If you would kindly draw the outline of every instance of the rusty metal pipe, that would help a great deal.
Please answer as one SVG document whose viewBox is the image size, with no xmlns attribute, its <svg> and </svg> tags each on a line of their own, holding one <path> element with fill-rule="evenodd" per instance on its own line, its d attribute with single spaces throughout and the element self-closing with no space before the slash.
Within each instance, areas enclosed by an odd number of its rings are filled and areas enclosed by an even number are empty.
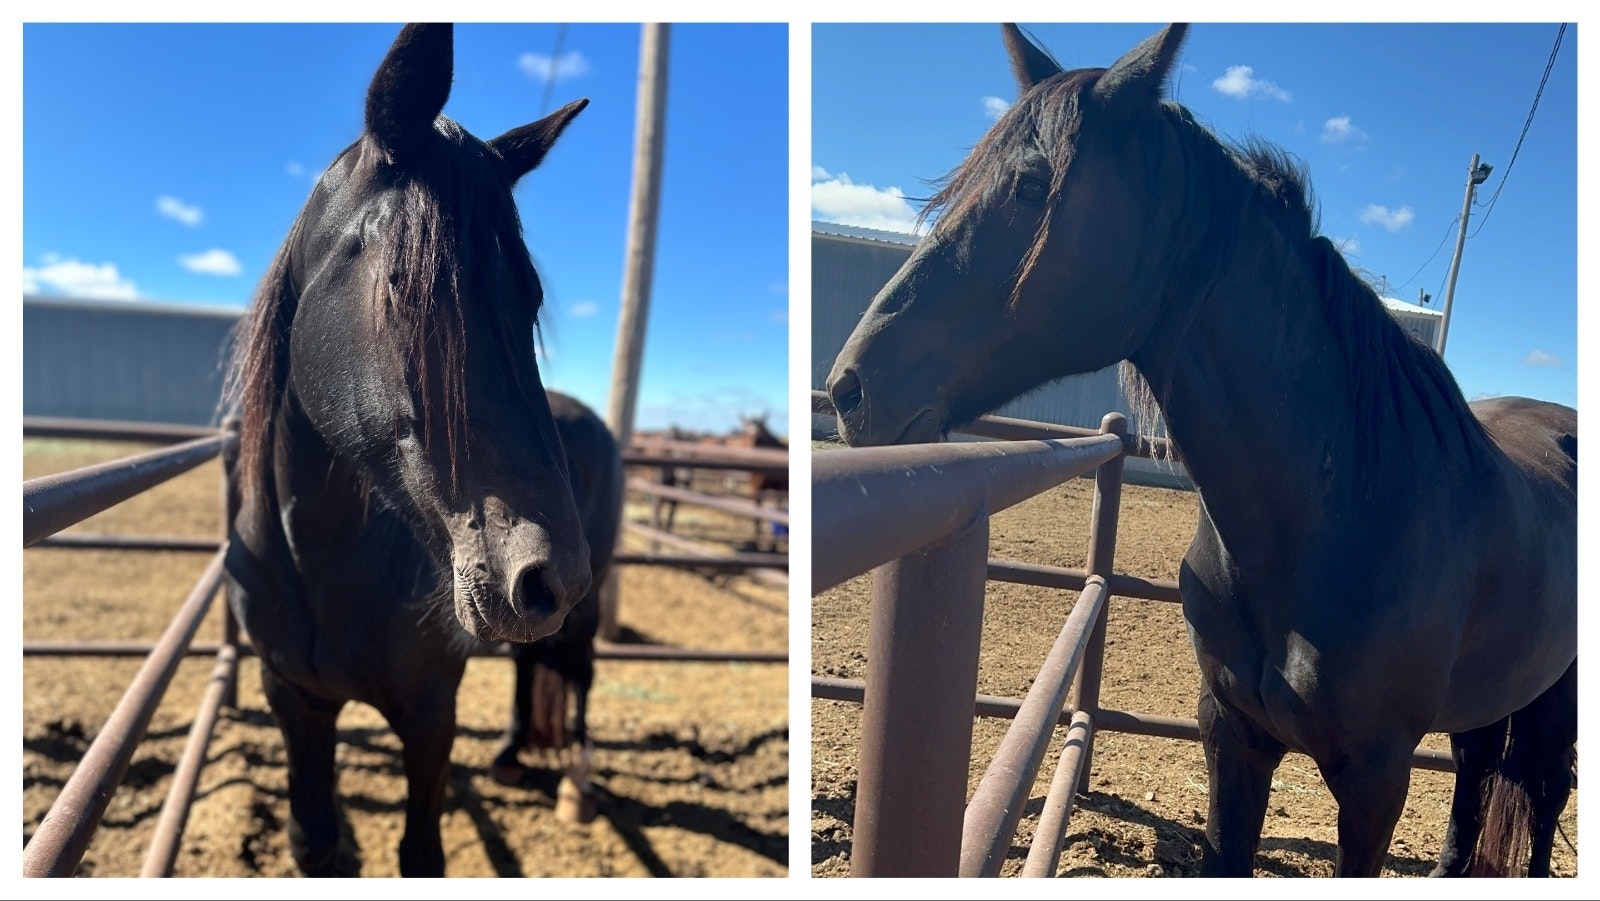
<svg viewBox="0 0 1600 901">
<path fill-rule="evenodd" d="M 635 522 L 624 522 L 623 527 L 625 531 L 681 549 L 692 555 L 703 555 L 709 559 L 728 559 L 728 555 L 711 550 L 695 542 L 665 531 L 654 529 Z M 788 575 L 784 569 L 747 569 L 746 574 L 750 577 L 766 583 L 781 586 L 788 586 Z M 787 555 L 783 566 L 787 567 Z"/>
<path fill-rule="evenodd" d="M 1090 539 L 1086 567 L 1091 577 L 1107 579 L 1112 575 L 1120 509 L 1122 481 L 1125 457 L 1117 457 L 1102 464 L 1096 474 L 1096 484 L 1091 515 Z M 1070 707 L 1094 714 L 1098 708 L 1104 669 L 1105 638 L 1110 602 L 1109 593 L 1094 623 L 1070 696 Z M 1085 780 L 1077 788 L 1084 793 L 1089 790 L 1088 777 L 1091 771 L 1093 754 L 1093 731 L 1087 734 L 1082 750 L 1083 764 L 1080 770 Z M 1126 437 L 1126 418 L 1121 413 L 1110 413 L 1102 418 L 1102 431 L 1122 437 Z"/>
<path fill-rule="evenodd" d="M 1081 782 L 1086 749 L 1091 743 L 1094 730 L 1093 718 L 1085 711 L 1077 711 L 1072 715 L 1071 724 L 1046 797 L 1022 873 L 1023 877 L 1049 877 L 1055 874 L 1075 799 L 1076 788 Z"/>
<path fill-rule="evenodd" d="M 218 434 L 118 460 L 26 481 L 23 485 L 24 521 L 24 547 L 28 547 L 47 537 L 188 470 L 218 455 L 227 444 L 238 441 L 234 436 Z"/>
<path fill-rule="evenodd" d="M 643 565 L 730 570 L 743 570 L 767 568 L 786 569 L 788 565 L 788 554 L 752 553 L 734 553 L 724 557 L 706 556 L 618 552 L 612 558 L 612 565 Z"/>
<path fill-rule="evenodd" d="M 1121 441 L 1114 435 L 1066 440 L 890 446 L 833 450 L 816 454 L 812 461 L 813 557 L 812 594 L 816 594 L 882 564 L 946 537 L 969 522 L 980 508 L 991 515 L 1083 473 L 1122 452 Z"/>
<path fill-rule="evenodd" d="M 704 445 L 696 443 L 664 439 L 636 439 L 623 453 L 624 462 L 642 465 L 663 465 L 696 468 L 737 468 L 756 467 L 787 471 L 789 452 L 787 448 L 761 447 L 734 447 L 723 445 Z"/>
<path fill-rule="evenodd" d="M 740 516 L 789 525 L 788 511 L 779 508 L 757 506 L 752 500 L 713 495 L 693 490 L 664 485 L 637 477 L 627 479 L 627 489 L 634 491 L 704 507 Z"/>
<path fill-rule="evenodd" d="M 852 876 L 954 876 L 962 840 L 960 815 L 966 798 L 973 723 L 971 697 L 976 687 L 984 597 L 984 566 L 988 543 L 988 517 L 981 511 L 945 543 L 920 549 L 874 571 L 851 868 Z"/>
<path fill-rule="evenodd" d="M 1000 416 L 991 414 L 983 416 L 955 431 L 968 435 L 1006 441 L 1090 437 L 1102 434 L 1099 430 Z M 1127 435 L 1124 439 L 1124 453 L 1129 456 L 1149 458 L 1157 455 L 1169 457 L 1169 442 L 1165 439 L 1148 439 Z M 825 416 L 836 416 L 836 410 L 826 392 L 813 389 L 811 396 L 813 412 Z"/>
<path fill-rule="evenodd" d="M 222 544 L 219 540 L 212 538 L 198 538 L 182 536 L 144 536 L 84 533 L 86 534 L 58 534 L 47 537 L 33 544 L 35 548 L 92 549 L 139 551 L 201 551 L 216 552 Z"/>
<path fill-rule="evenodd" d="M 237 675 L 238 647 L 224 645 L 217 654 L 217 662 L 199 707 L 181 758 L 172 776 L 172 783 L 158 820 L 140 875 L 144 877 L 167 877 L 171 874 L 192 804 L 196 786 L 206 759 L 206 753 L 214 733 L 220 709 L 231 692 Z"/>
<path fill-rule="evenodd" d="M 217 551 L 220 545 L 219 540 L 178 536 L 133 536 L 98 534 L 57 534 L 35 543 L 34 548 L 91 549 L 137 551 Z M 732 570 L 760 568 L 787 568 L 789 559 L 786 554 L 760 553 L 737 553 L 723 557 L 617 552 L 612 559 L 613 565 L 640 565 L 692 567 Z"/>
<path fill-rule="evenodd" d="M 219 550 L 141 668 L 23 850 L 23 876 L 29 877 L 74 875 L 113 794 L 123 779 L 133 754 L 145 734 L 153 714 L 222 580 L 224 554 Z"/>
<path fill-rule="evenodd" d="M 646 644 L 616 644 L 600 641 L 595 646 L 596 659 L 651 661 L 739 662 L 787 662 L 787 651 L 688 648 L 668 645 Z M 114 657 L 147 656 L 157 647 L 148 643 L 132 642 L 28 642 L 23 645 L 23 657 Z M 184 656 L 216 656 L 226 646 L 220 644 L 192 644 L 183 652 Z M 478 646 L 470 655 L 476 657 L 496 657 L 509 655 L 508 646 L 503 643 Z M 238 646 L 237 653 L 240 657 L 255 656 L 254 648 L 246 644 Z"/>
<path fill-rule="evenodd" d="M 1095 718 L 1096 730 L 1198 742 L 1200 737 L 1197 720 L 1101 708 Z M 864 697 L 865 683 L 860 680 L 813 676 L 811 680 L 811 697 L 819 699 L 861 704 Z M 1018 699 L 979 694 L 974 697 L 974 716 L 1014 720 L 1022 703 Z M 1453 773 L 1454 767 L 1449 752 L 1419 747 L 1413 753 L 1412 764 L 1414 768 Z M 1054 725 L 1070 725 L 1073 710 L 1062 709 Z"/>
<path fill-rule="evenodd" d="M 1042 761 L 1055 722 L 1061 714 L 1071 681 L 1081 661 L 1092 629 L 1103 609 L 1106 595 L 1103 579 L 1092 575 L 1059 633 L 1055 643 L 968 804 L 963 829 L 960 876 L 997 876 Z"/>
<path fill-rule="evenodd" d="M 1077 591 L 1081 591 L 1089 574 L 1084 570 L 1051 566 L 994 558 L 988 560 L 988 579 L 995 581 Z M 1149 579 L 1114 573 L 1106 578 L 1107 589 L 1113 596 L 1176 603 L 1182 602 L 1176 580 Z"/>
<path fill-rule="evenodd" d="M 621 460 L 626 466 L 651 469 L 670 468 L 695 469 L 713 471 L 734 471 L 777 476 L 786 475 L 790 470 L 787 462 L 757 463 L 743 460 L 665 457 L 633 450 L 621 452 Z"/>
<path fill-rule="evenodd" d="M 23 418 L 23 436 L 30 437 L 100 440 L 165 444 L 218 435 L 221 430 L 210 427 L 165 423 L 61 417 L 29 416 Z"/>
</svg>

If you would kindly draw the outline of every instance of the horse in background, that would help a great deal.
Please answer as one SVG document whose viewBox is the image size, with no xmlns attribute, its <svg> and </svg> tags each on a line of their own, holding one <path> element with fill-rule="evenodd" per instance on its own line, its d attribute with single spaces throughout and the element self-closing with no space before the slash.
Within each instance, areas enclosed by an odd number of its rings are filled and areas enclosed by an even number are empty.
<svg viewBox="0 0 1600 901">
<path fill-rule="evenodd" d="M 754 415 L 740 415 L 740 426 L 724 442 L 725 446 L 737 448 L 773 448 L 787 450 L 788 444 L 771 432 L 767 425 L 768 413 Z M 767 506 L 769 501 L 781 508 L 787 506 L 789 483 L 788 472 L 779 473 L 765 472 L 752 472 L 749 476 L 748 489 L 757 507 Z M 787 528 L 774 523 L 770 530 L 763 530 L 764 521 L 757 518 L 754 522 L 754 539 L 757 550 L 775 549 L 778 537 L 787 535 Z"/>
<path fill-rule="evenodd" d="M 225 561 L 229 602 L 259 657 L 264 694 L 284 737 L 288 765 L 289 843 L 296 863 L 307 876 L 352 873 L 350 854 L 341 854 L 335 752 L 338 714 L 350 700 L 369 704 L 384 716 L 402 743 L 407 790 L 398 868 L 404 876 L 442 876 L 446 865 L 439 827 L 456 724 L 456 693 L 468 658 L 481 642 L 536 641 L 553 634 L 592 587 L 592 557 L 568 472 L 570 461 L 536 367 L 533 336 L 544 294 L 522 235 L 511 187 L 539 164 L 587 100 L 483 143 L 443 114 L 454 71 L 452 26 L 414 24 L 403 27 L 369 84 L 362 135 L 328 166 L 291 228 L 234 340 L 226 403 L 241 421 L 240 454 L 228 473 L 233 518 Z"/>
<path fill-rule="evenodd" d="M 503 785 L 521 784 L 530 773 L 518 757 L 525 748 L 543 757 L 552 752 L 565 772 L 556 790 L 556 814 L 564 822 L 590 823 L 597 812 L 590 777 L 592 770 L 592 746 L 587 729 L 587 705 L 595 674 L 594 644 L 601 620 L 600 593 L 608 573 L 621 523 L 625 485 L 621 456 L 616 441 L 604 422 L 580 401 L 549 390 L 550 407 L 567 456 L 569 477 L 579 506 L 579 515 L 590 550 L 591 572 L 590 589 L 568 615 L 557 633 L 530 643 L 511 643 L 510 650 L 516 668 L 511 720 L 491 767 L 491 775 Z M 570 730 L 567 715 L 569 697 L 573 710 Z"/>
<path fill-rule="evenodd" d="M 1187 26 L 1171 25 L 1105 68 L 1065 70 L 1012 24 L 1001 29 L 1020 95 L 941 187 L 928 208 L 938 221 L 863 314 L 827 379 L 843 439 L 853 446 L 931 442 L 1045 382 L 1121 362 L 1137 413 L 1158 408 L 1199 492 L 1199 526 L 1179 573 L 1184 612 L 1203 678 L 1198 717 L 1209 777 L 1202 875 L 1251 876 L 1275 769 L 1290 749 L 1313 758 L 1339 807 L 1336 876 L 1378 876 L 1407 797 L 1413 750 L 1427 732 L 1448 732 L 1458 776 L 1437 875 L 1548 873 L 1554 833 L 1572 787 L 1577 727 L 1577 412 L 1568 406 L 1509 396 L 1468 403 L 1442 359 L 1401 329 L 1328 238 L 1317 234 L 1305 173 L 1281 151 L 1261 142 L 1226 146 L 1180 105 L 1163 100 Z"/>
</svg>

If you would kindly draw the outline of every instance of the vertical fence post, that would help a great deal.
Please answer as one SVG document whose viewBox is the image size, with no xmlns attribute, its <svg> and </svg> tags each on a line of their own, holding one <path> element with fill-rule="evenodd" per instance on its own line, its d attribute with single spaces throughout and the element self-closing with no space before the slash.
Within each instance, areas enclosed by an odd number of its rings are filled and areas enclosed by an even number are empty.
<svg viewBox="0 0 1600 901">
<path fill-rule="evenodd" d="M 235 441 L 224 449 L 222 455 L 222 520 L 220 532 L 220 546 L 227 547 L 239 507 L 239 499 L 233 478 L 240 451 L 238 441 L 241 424 L 240 417 L 231 414 L 222 424 L 223 429 L 235 436 Z M 237 660 L 240 629 L 228 595 L 227 584 L 224 580 L 223 589 L 221 644 L 225 647 L 232 647 Z M 237 709 L 237 677 L 226 681 L 221 700 L 222 707 Z"/>
<path fill-rule="evenodd" d="M 1098 467 L 1091 520 L 1090 541 L 1086 564 L 1086 574 L 1100 576 L 1109 582 L 1112 575 L 1120 507 L 1122 479 L 1126 455 L 1120 454 Z M 1092 631 L 1073 689 L 1070 704 L 1073 710 L 1087 713 L 1091 718 L 1098 714 L 1103 672 L 1106 624 L 1111 608 L 1109 592 Z M 1091 728 L 1082 751 L 1083 760 L 1078 788 L 1079 793 L 1088 792 L 1095 731 Z M 1101 432 L 1125 436 L 1127 432 L 1126 417 L 1113 411 L 1102 418 Z"/>
<path fill-rule="evenodd" d="M 852 855 L 852 876 L 957 876 L 968 782 L 989 536 L 988 510 L 980 508 L 972 521 L 953 537 L 877 568 L 874 575 Z"/>
</svg>

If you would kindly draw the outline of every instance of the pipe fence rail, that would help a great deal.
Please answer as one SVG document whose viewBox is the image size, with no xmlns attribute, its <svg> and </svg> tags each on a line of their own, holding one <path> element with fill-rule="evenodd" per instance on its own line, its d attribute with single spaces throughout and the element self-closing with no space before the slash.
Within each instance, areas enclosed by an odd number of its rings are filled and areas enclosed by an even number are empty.
<svg viewBox="0 0 1600 901">
<path fill-rule="evenodd" d="M 157 642 L 24 641 L 23 656 L 141 656 L 145 662 L 23 848 L 23 876 L 74 876 L 182 659 L 208 655 L 216 660 L 159 816 L 140 876 L 170 877 L 221 708 L 236 706 L 238 660 L 254 655 L 225 603 L 221 643 L 195 644 L 194 637 L 222 583 L 228 523 L 233 515 L 225 489 L 219 538 L 57 533 L 219 456 L 237 453 L 237 428 L 218 429 L 146 423 L 24 417 L 24 437 L 138 442 L 172 445 L 108 462 L 23 482 L 24 548 L 205 551 L 214 556 Z M 691 648 L 601 641 L 596 644 L 596 658 L 616 660 L 701 662 L 787 663 L 787 651 Z M 618 552 L 616 563 L 751 571 L 755 575 L 778 573 L 786 584 L 787 555 L 772 553 L 717 554 L 697 546 L 681 554 Z M 671 465 L 724 469 L 778 470 L 787 471 L 787 452 L 716 447 L 693 455 L 691 464 L 684 449 L 672 449 Z M 662 465 L 663 456 L 631 451 L 624 457 L 636 465 Z M 508 645 L 484 645 L 473 656 L 508 656 Z M 769 510 L 759 513 L 736 511 L 786 525 L 787 513 Z"/>
<path fill-rule="evenodd" d="M 1163 442 L 1133 439 L 1122 414 L 1111 413 L 1098 432 L 987 416 L 962 431 L 1002 441 L 830 450 L 813 457 L 813 596 L 870 570 L 873 578 L 865 680 L 811 676 L 812 697 L 863 705 L 851 866 L 853 876 L 994 876 L 1000 873 L 1056 726 L 1068 727 L 1021 876 L 1054 876 L 1076 793 L 1087 791 L 1095 734 L 1103 730 L 1198 742 L 1198 721 L 1100 707 L 1108 601 L 1111 596 L 1179 602 L 1177 582 L 1118 574 L 1112 571 L 1125 457 L 1163 454 Z M 976 688 L 986 579 L 1080 592 L 1025 699 L 978 695 Z M 1093 470 L 1096 481 L 1085 570 L 987 558 L 990 515 Z M 966 798 L 974 720 L 978 716 L 1013 719 L 970 800 Z M 1449 753 L 1418 748 L 1413 767 L 1453 772 Z M 827 395 L 813 391 L 813 411 L 833 414 Z"/>
</svg>

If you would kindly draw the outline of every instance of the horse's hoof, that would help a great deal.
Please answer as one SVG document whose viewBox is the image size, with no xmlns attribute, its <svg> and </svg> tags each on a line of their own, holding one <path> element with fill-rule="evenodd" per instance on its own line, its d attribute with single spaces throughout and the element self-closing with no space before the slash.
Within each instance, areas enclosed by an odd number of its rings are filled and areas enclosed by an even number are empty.
<svg viewBox="0 0 1600 901">
<path fill-rule="evenodd" d="M 528 769 L 517 762 L 508 763 L 496 761 L 490 766 L 490 773 L 493 779 L 498 783 L 505 786 L 516 786 L 522 783 Z"/>
<path fill-rule="evenodd" d="M 563 777 L 558 787 L 556 803 L 556 815 L 561 822 L 579 824 L 587 824 L 593 821 L 597 814 L 595 798 L 591 787 L 587 790 L 581 788 L 568 777 Z"/>
</svg>

